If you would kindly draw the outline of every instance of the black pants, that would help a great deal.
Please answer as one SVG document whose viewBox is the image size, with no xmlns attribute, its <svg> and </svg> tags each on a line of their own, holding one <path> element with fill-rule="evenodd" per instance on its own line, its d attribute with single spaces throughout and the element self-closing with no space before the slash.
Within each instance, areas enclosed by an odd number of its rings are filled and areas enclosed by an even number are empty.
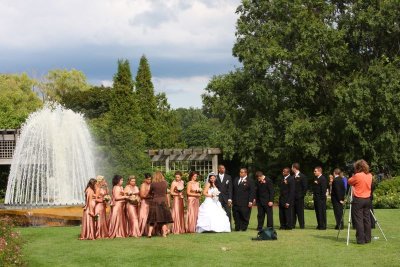
<svg viewBox="0 0 400 267">
<path fill-rule="evenodd" d="M 295 228 L 296 222 L 298 218 L 300 228 L 302 229 L 305 227 L 304 214 L 304 198 L 297 198 L 299 199 L 295 199 L 294 203 L 292 221 L 293 221 L 292 228 Z"/>
<path fill-rule="evenodd" d="M 227 202 L 223 201 L 221 201 L 221 204 L 227 215 L 229 219 L 230 224 L 231 222 L 231 208 L 228 204 Z"/>
<path fill-rule="evenodd" d="M 332 199 L 332 204 L 335 218 L 336 224 L 335 229 L 343 228 L 343 222 L 342 218 L 343 214 L 343 205 L 337 199 L 333 198 Z"/>
<path fill-rule="evenodd" d="M 280 225 L 280 229 L 292 229 L 292 218 L 293 208 L 291 204 L 289 207 L 290 208 L 286 208 L 282 205 L 279 205 L 279 213 Z"/>
<path fill-rule="evenodd" d="M 314 198 L 314 206 L 317 222 L 317 229 L 321 229 L 322 230 L 326 229 L 326 198 Z"/>
<path fill-rule="evenodd" d="M 371 240 L 371 223 L 370 214 L 371 200 L 368 198 L 363 198 L 353 197 L 352 208 L 352 212 L 354 219 L 354 225 L 356 229 L 356 235 L 357 243 L 360 244 L 369 243 Z"/>
<path fill-rule="evenodd" d="M 267 227 L 273 227 L 273 207 L 271 207 L 266 204 L 262 204 L 257 204 L 258 215 L 257 213 L 258 224 L 257 229 L 262 229 L 264 224 L 265 216 L 266 213 L 267 217 Z"/>
<path fill-rule="evenodd" d="M 233 206 L 232 210 L 233 212 L 233 217 L 235 224 L 235 231 L 246 231 L 248 227 L 251 213 L 251 208 L 250 208 L 246 206 L 242 207 L 243 206 Z"/>
</svg>

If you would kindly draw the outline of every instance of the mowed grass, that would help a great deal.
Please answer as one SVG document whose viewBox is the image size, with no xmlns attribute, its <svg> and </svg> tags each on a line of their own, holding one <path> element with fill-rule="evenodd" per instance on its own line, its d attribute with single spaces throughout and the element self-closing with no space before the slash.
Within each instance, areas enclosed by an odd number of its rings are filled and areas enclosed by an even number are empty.
<svg viewBox="0 0 400 267">
<path fill-rule="evenodd" d="M 385 241 L 378 227 L 372 230 L 372 235 L 380 238 L 373 239 L 371 244 L 359 245 L 355 244 L 355 230 L 350 230 L 350 244 L 346 247 L 347 228 L 341 232 L 338 241 L 336 237 L 338 232 L 334 228 L 334 219 L 332 211 L 328 209 L 328 230 L 324 231 L 315 230 L 316 222 L 314 211 L 306 210 L 306 230 L 297 229 L 289 231 L 278 230 L 278 241 L 252 241 L 251 238 L 256 236 L 257 210 L 253 208 L 250 229 L 244 232 L 171 235 L 166 238 L 159 237 L 147 238 L 131 238 L 107 240 L 81 241 L 77 239 L 80 232 L 80 227 L 42 227 L 18 228 L 26 242 L 23 250 L 28 266 L 186 266 L 306 266 L 400 266 L 400 210 L 376 210 L 376 215 L 389 241 Z M 274 221 L 276 228 L 279 228 L 278 210 L 274 209 Z"/>
</svg>

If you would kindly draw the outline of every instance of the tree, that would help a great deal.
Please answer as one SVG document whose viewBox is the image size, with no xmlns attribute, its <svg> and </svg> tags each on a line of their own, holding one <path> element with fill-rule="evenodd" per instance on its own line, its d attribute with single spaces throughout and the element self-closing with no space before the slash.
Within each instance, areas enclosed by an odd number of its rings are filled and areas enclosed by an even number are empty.
<svg viewBox="0 0 400 267">
<path fill-rule="evenodd" d="M 29 78 L 27 74 L 16 75 L 0 74 L 0 129 L 16 129 L 20 128 L 30 114 L 42 106 L 42 102 L 33 90 L 34 85 L 38 82 Z"/>
<path fill-rule="evenodd" d="M 362 157 L 376 165 L 391 164 L 398 166 L 399 119 L 394 115 L 398 107 L 399 75 L 399 23 L 400 11 L 395 1 L 288 1 L 247 1 L 238 6 L 237 39 L 232 52 L 244 66 L 226 75 L 214 77 L 208 85 L 203 100 L 207 111 L 223 123 L 220 141 L 226 157 L 231 158 L 236 155 L 244 162 L 264 168 L 300 161 L 308 168 L 321 164 L 332 168 Z M 393 148 L 387 156 L 383 143 Z"/>
<path fill-rule="evenodd" d="M 146 143 L 147 148 L 156 148 L 161 142 L 156 143 L 154 139 L 155 130 L 160 126 L 157 122 L 157 98 L 155 97 L 153 84 L 151 80 L 152 77 L 149 64 L 147 58 L 143 55 L 140 60 L 138 69 L 135 81 L 136 96 L 140 114 L 141 114 L 144 124 L 143 123 L 144 128 L 143 129 L 147 136 Z M 161 122 L 165 124 L 165 121 Z"/>
<path fill-rule="evenodd" d="M 108 143 L 110 163 L 113 167 L 114 171 L 126 176 L 133 173 L 142 174 L 150 169 L 150 161 L 145 152 L 145 134 L 142 129 L 143 120 L 140 113 L 133 89 L 133 81 L 128 60 L 119 60 L 117 73 L 114 76 L 114 86 L 111 97 L 110 106 L 110 110 L 107 117 L 104 121 L 108 123 L 107 129 L 107 137 L 103 139 Z"/>
<path fill-rule="evenodd" d="M 67 108 L 80 113 L 84 114 L 86 118 L 91 119 L 98 118 L 109 111 L 109 103 L 111 99 L 112 88 L 105 87 L 101 86 L 99 87 L 95 86 L 86 91 L 68 92 L 64 94 L 61 98 L 60 103 L 64 105 Z"/>
<path fill-rule="evenodd" d="M 75 69 L 68 70 L 64 69 L 56 69 L 48 72 L 40 86 L 43 94 L 45 98 L 59 102 L 61 101 L 63 95 L 67 93 L 71 93 L 79 91 L 85 91 L 90 89 L 90 86 L 87 82 L 86 77 L 83 72 L 79 71 Z"/>
</svg>

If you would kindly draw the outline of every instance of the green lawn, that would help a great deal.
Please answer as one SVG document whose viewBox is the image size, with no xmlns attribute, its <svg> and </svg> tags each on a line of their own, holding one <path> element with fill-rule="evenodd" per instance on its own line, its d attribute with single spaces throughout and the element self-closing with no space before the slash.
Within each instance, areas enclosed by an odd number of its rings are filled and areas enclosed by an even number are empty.
<svg viewBox="0 0 400 267">
<path fill-rule="evenodd" d="M 328 225 L 331 229 L 324 231 L 315 230 L 316 224 L 315 216 L 313 211 L 306 211 L 306 229 L 302 230 L 282 231 L 278 229 L 278 241 L 254 241 L 250 239 L 256 235 L 256 208 L 252 213 L 251 228 L 246 232 L 171 235 L 167 238 L 155 237 L 151 239 L 145 238 L 136 239 L 132 238 L 108 240 L 82 241 L 77 240 L 80 231 L 79 227 L 18 228 L 27 243 L 24 248 L 24 254 L 29 266 L 188 266 L 309 266 L 400 266 L 400 210 L 376 210 L 376 215 L 389 241 L 385 242 L 378 228 L 373 230 L 372 236 L 378 236 L 380 239 L 373 239 L 371 244 L 363 245 L 355 245 L 355 230 L 350 230 L 350 245 L 346 246 L 347 230 L 341 232 L 339 240 L 336 240 L 337 230 L 332 229 L 334 221 L 332 211 L 328 210 Z M 279 228 L 278 210 L 274 210 L 275 227 Z"/>
</svg>

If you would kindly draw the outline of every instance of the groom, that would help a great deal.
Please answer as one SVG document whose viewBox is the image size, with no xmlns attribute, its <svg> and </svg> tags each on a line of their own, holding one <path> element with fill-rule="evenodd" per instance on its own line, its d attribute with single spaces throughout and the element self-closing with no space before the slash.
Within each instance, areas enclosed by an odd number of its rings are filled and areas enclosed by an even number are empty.
<svg viewBox="0 0 400 267">
<path fill-rule="evenodd" d="M 231 222 L 231 217 L 232 195 L 232 179 L 230 175 L 225 173 L 225 166 L 223 165 L 219 165 L 218 168 L 218 175 L 216 178 L 215 184 L 218 189 L 220 192 L 219 196 L 219 200 L 221 204 L 224 209 L 225 210 L 230 222 Z"/>
<path fill-rule="evenodd" d="M 247 168 L 241 168 L 239 177 L 236 178 L 233 183 L 233 209 L 232 207 L 234 222 L 235 220 L 235 231 L 245 231 L 247 230 L 250 218 L 252 205 L 255 198 L 255 187 L 253 182 L 247 175 Z"/>
</svg>

